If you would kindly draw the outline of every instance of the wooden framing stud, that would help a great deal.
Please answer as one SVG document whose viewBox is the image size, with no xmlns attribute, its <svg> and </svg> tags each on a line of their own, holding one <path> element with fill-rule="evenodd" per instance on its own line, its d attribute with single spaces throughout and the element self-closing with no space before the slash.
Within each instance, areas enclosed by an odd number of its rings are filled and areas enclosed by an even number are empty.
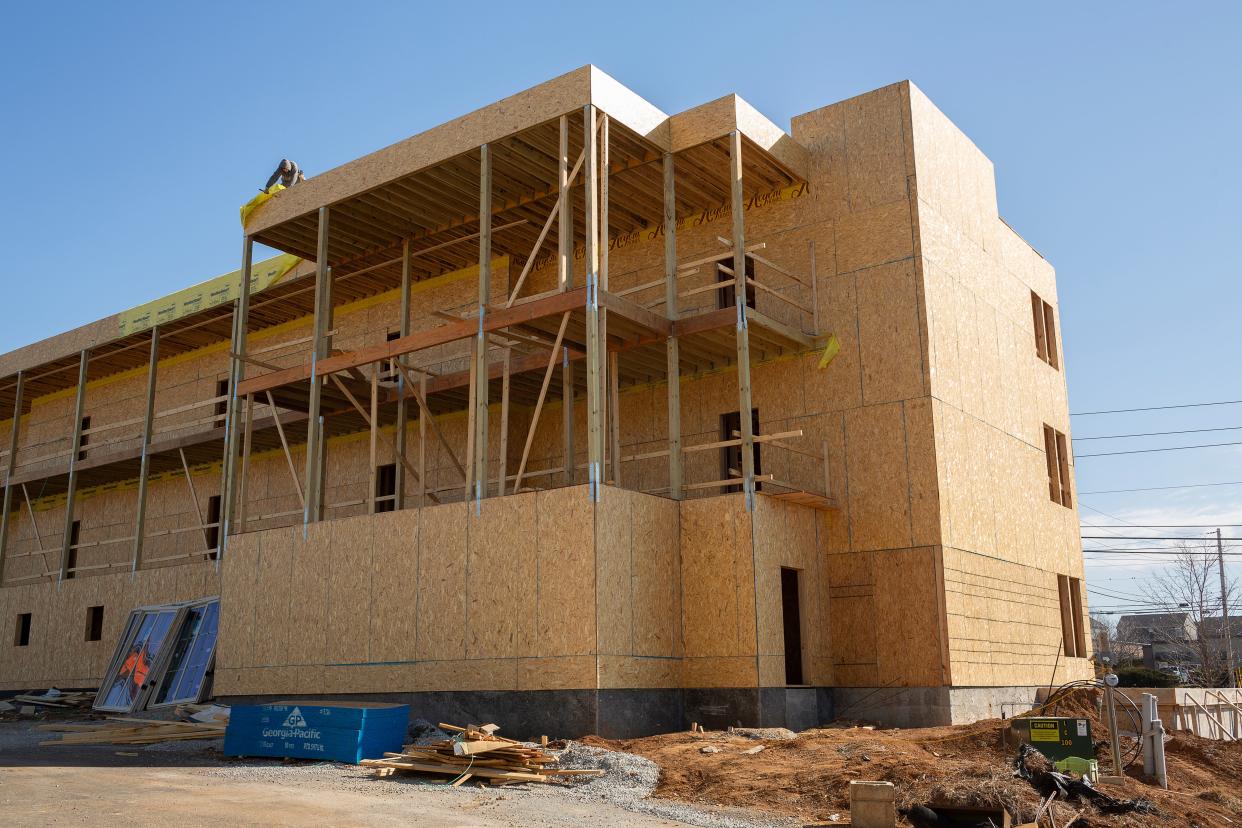
<svg viewBox="0 0 1242 828">
<path fill-rule="evenodd" d="M 238 387 L 245 377 L 245 366 L 247 359 L 247 343 L 250 285 L 253 251 L 253 238 L 246 234 L 243 239 L 242 265 L 239 277 L 238 296 L 234 304 L 233 330 L 225 425 L 225 452 L 221 468 L 221 499 L 220 530 L 217 534 L 218 550 L 222 558 L 238 506 L 237 481 L 238 457 L 241 446 Z"/>
<path fill-rule="evenodd" d="M 563 472 L 565 485 L 574 485 L 576 481 L 575 472 L 576 467 L 575 456 L 575 396 L 574 361 L 570 359 L 568 348 L 562 348 L 561 360 L 562 380 L 562 419 L 563 441 Z"/>
<path fill-rule="evenodd" d="M 586 105 L 584 109 L 583 127 L 586 157 L 586 178 L 584 184 L 586 293 L 585 309 L 586 331 L 587 416 L 588 491 L 592 502 L 598 501 L 603 471 L 604 437 L 603 433 L 604 403 L 602 396 L 604 367 L 602 363 L 601 334 L 601 314 L 598 296 L 599 288 L 599 245 L 600 239 L 599 186 L 599 164 L 594 105 Z"/>
<path fill-rule="evenodd" d="M 666 343 L 668 447 L 668 464 L 669 496 L 676 500 L 683 499 L 684 463 L 681 445 L 680 359 L 679 339 L 675 336 L 669 336 Z M 664 280 L 666 316 L 673 320 L 679 319 L 677 273 L 675 167 L 673 155 L 667 152 L 663 157 Z"/>
<path fill-rule="evenodd" d="M 312 354 L 307 427 L 304 513 L 303 526 L 321 520 L 323 509 L 323 479 L 326 456 L 321 409 L 321 398 L 324 379 L 316 374 L 315 368 L 319 360 L 326 358 L 330 349 L 330 341 L 326 333 L 331 329 L 332 313 L 331 270 L 328 265 L 328 243 L 330 227 L 330 209 L 325 205 L 318 210 L 318 230 Z"/>
<path fill-rule="evenodd" d="M 571 201 L 572 192 L 568 175 L 569 135 L 568 116 L 562 115 L 559 120 L 558 189 L 558 262 L 557 269 L 559 289 L 563 292 L 572 287 L 573 281 L 573 217 Z M 585 148 L 582 157 L 585 158 Z"/>
<path fill-rule="evenodd" d="M 404 375 L 397 374 L 397 403 L 394 450 L 398 460 L 395 464 L 395 479 L 394 510 L 405 509 L 405 491 L 406 485 L 405 464 L 399 460 L 407 455 L 407 431 L 409 415 L 409 404 Z M 401 306 L 400 311 L 399 336 L 404 337 L 409 335 L 411 318 L 410 306 L 412 275 L 412 265 L 410 253 L 410 241 L 407 237 L 402 244 Z M 404 361 L 405 355 L 393 358 L 397 361 Z"/>
<path fill-rule="evenodd" d="M 376 510 L 376 499 L 378 495 L 378 438 L 379 434 L 378 411 L 379 404 L 378 379 L 381 364 L 377 362 L 371 365 L 370 388 L 370 415 L 368 423 L 369 437 L 368 514 L 374 514 Z"/>
<path fill-rule="evenodd" d="M 480 501 L 487 496 L 489 448 L 488 394 L 489 390 L 488 341 L 485 325 L 486 310 L 491 301 L 492 215 L 492 155 L 490 145 L 485 144 L 480 147 L 479 223 L 478 332 L 475 339 L 473 439 L 474 461 L 472 472 L 476 510 Z"/>
<path fill-rule="evenodd" d="M 65 506 L 65 523 L 58 583 L 64 580 L 67 574 L 69 560 L 76 499 L 77 463 L 81 450 L 82 424 L 84 413 L 86 388 L 88 380 L 89 350 L 83 350 L 80 354 L 78 382 L 75 403 L 68 471 L 67 491 Z"/>
<path fill-rule="evenodd" d="M 503 351 L 502 362 L 501 415 L 497 486 L 497 495 L 505 494 L 507 463 L 510 404 L 510 381 L 511 349 L 507 347 Z"/>
<path fill-rule="evenodd" d="M 753 409 L 751 387 L 749 333 L 746 314 L 745 239 L 742 150 L 741 132 L 735 130 L 730 133 L 729 147 L 734 285 L 736 313 L 736 341 L 740 422 L 741 420 L 742 477 L 747 511 L 753 511 L 755 503 L 754 443 L 751 413 Z"/>
<path fill-rule="evenodd" d="M 146 394 L 146 407 L 144 417 L 135 520 L 133 548 L 131 563 L 131 573 L 135 572 L 142 566 L 142 556 L 145 537 L 145 521 L 149 480 L 150 446 L 154 425 L 160 337 L 160 329 L 158 325 L 152 327 Z"/>
<path fill-rule="evenodd" d="M 19 445 L 19 438 L 26 372 L 19 371 L 16 377 L 15 398 L 9 444 L 9 450 L 3 495 L 2 513 L 0 513 L 0 586 L 3 582 L 9 525 L 14 489 L 10 482 L 16 467 L 16 461 Z"/>
</svg>

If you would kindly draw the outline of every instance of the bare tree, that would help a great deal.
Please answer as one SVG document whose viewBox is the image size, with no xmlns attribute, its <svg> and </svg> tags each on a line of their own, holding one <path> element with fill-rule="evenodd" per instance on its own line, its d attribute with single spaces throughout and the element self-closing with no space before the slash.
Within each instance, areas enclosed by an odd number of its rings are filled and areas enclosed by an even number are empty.
<svg viewBox="0 0 1242 828">
<path fill-rule="evenodd" d="M 1222 606 L 1221 581 L 1214 542 L 1206 540 L 1202 541 L 1178 541 L 1180 550 L 1163 571 L 1152 577 L 1145 590 L 1150 601 L 1168 613 L 1185 613 L 1189 625 L 1161 624 L 1151 626 L 1152 644 L 1162 644 L 1167 651 L 1178 656 L 1189 671 L 1192 686 L 1221 686 L 1227 677 L 1225 649 L 1218 637 L 1224 633 L 1220 620 Z M 1226 580 L 1226 600 L 1231 610 L 1237 603 L 1236 584 Z M 1209 629 L 1218 635 L 1206 635 Z"/>
</svg>

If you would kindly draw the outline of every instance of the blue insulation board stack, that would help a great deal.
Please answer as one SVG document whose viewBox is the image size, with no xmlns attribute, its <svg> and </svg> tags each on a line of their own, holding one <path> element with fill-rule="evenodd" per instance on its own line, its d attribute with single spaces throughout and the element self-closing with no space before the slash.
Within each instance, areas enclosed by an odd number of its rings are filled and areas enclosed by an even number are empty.
<svg viewBox="0 0 1242 828">
<path fill-rule="evenodd" d="M 409 712 L 408 705 L 373 703 L 336 702 L 282 702 L 273 704 L 233 706 L 225 735 L 224 753 L 229 756 L 257 756 L 307 758 L 357 763 L 364 758 L 381 758 L 385 752 L 399 752 L 405 739 Z"/>
</svg>

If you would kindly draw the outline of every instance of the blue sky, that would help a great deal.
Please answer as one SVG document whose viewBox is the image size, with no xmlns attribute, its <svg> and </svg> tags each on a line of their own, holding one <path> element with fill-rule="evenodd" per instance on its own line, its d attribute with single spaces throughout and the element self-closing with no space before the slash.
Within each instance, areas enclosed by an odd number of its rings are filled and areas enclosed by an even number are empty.
<svg viewBox="0 0 1242 828">
<path fill-rule="evenodd" d="M 1239 162 L 1242 4 L 1034 4 L 918 3 L 799 3 L 741 4 L 721 2 L 591 6 L 584 4 L 247 3 L 131 4 L 19 4 L 6 9 L 6 45 L 0 53 L 0 235 L 4 297 L 17 308 L 0 334 L 0 353 L 237 267 L 240 244 L 237 211 L 282 156 L 294 157 L 311 175 L 588 62 L 594 63 L 670 113 L 736 91 L 782 126 L 795 115 L 906 77 L 918 84 L 996 163 L 1001 214 L 1057 267 L 1072 411 L 1242 399 L 1242 340 L 1235 331 L 1242 302 L 1242 166 Z M 1077 468 L 1080 492 L 1242 480 L 1242 446 L 1080 459 Z M 1242 485 L 1081 496 L 1083 520 L 1093 524 L 1242 522 Z M 1073 418 L 1076 437 L 1242 425 L 1242 405 Z M 1077 453 L 1242 440 L 1241 431 L 1077 443 Z M 1115 593 L 1134 593 L 1145 570 L 1111 565 L 1091 568 L 1091 580 Z"/>
</svg>

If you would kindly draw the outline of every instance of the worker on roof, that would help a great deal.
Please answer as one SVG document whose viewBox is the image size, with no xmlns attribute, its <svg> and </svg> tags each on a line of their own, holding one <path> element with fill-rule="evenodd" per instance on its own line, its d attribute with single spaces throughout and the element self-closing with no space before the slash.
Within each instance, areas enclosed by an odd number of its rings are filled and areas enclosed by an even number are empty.
<svg viewBox="0 0 1242 828">
<path fill-rule="evenodd" d="M 296 163 L 288 159 L 282 159 L 262 190 L 267 191 L 278 181 L 286 188 L 306 180 L 304 174 Z"/>
</svg>

